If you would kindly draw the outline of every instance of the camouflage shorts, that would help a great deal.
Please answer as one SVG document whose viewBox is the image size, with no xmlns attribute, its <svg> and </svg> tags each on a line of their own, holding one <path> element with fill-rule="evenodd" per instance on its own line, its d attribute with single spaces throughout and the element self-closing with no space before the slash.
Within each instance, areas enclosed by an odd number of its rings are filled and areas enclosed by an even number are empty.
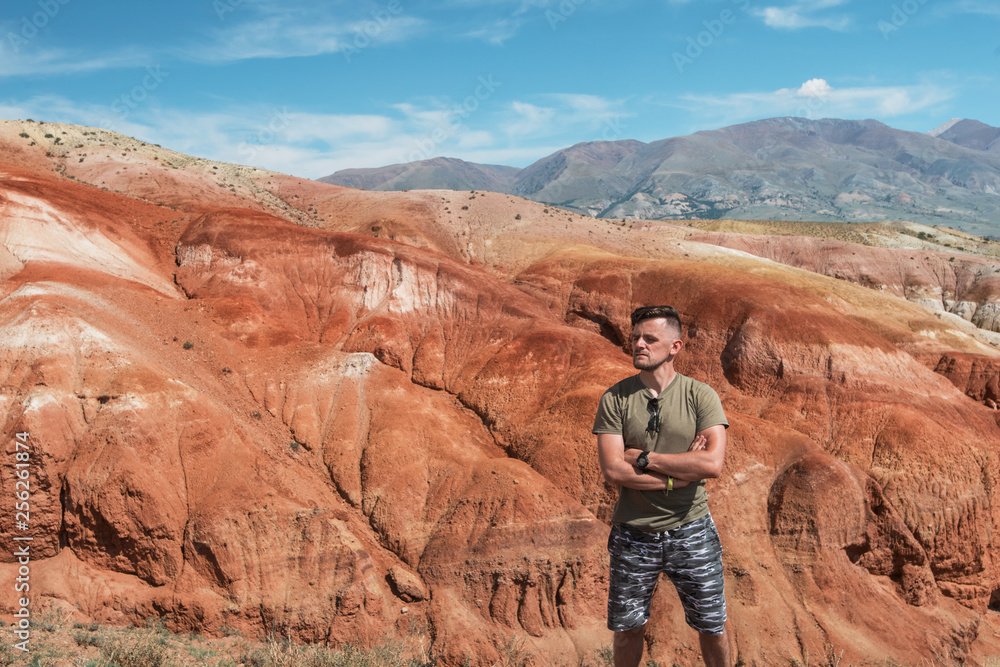
<svg viewBox="0 0 1000 667">
<path fill-rule="evenodd" d="M 685 612 L 686 622 L 700 633 L 722 634 L 726 616 L 721 544 L 716 527 L 710 515 L 701 518 L 673 529 L 658 533 L 650 533 L 619 525 L 613 526 L 608 541 L 608 548 L 611 559 L 608 606 L 608 628 L 614 631 L 629 630 L 645 624 L 649 617 L 651 600 L 661 572 L 666 574 L 674 584 Z"/>
</svg>

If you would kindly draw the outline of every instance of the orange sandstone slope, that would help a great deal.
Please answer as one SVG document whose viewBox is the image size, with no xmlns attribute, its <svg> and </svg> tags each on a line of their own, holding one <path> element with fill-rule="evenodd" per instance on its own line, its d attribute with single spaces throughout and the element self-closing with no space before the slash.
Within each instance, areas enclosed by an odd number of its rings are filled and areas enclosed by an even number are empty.
<svg viewBox="0 0 1000 667">
<path fill-rule="evenodd" d="M 0 124 L 0 246 L 3 395 L 5 434 L 31 433 L 32 604 L 73 610 L 81 619 L 122 623 L 157 615 L 177 630 L 278 630 L 308 641 L 374 640 L 387 634 L 427 626 L 444 664 L 491 664 L 511 638 L 521 639 L 543 664 L 578 664 L 611 639 L 604 627 L 605 541 L 613 493 L 600 479 L 589 425 L 603 388 L 633 371 L 622 349 L 632 306 L 672 301 L 690 324 L 680 370 L 717 387 L 732 422 L 726 473 L 708 487 L 725 545 L 732 631 L 739 658 L 762 666 L 835 650 L 849 661 L 890 657 L 906 664 L 938 658 L 976 663 L 999 652 L 1000 571 L 992 555 L 997 547 L 1000 420 L 989 406 L 990 372 L 1000 365 L 991 332 L 889 294 L 690 239 L 682 227 L 593 220 L 497 193 L 366 193 L 228 165 L 208 164 L 145 144 L 82 164 L 121 138 L 63 125 L 73 151 L 27 142 L 38 124 Z M 659 590 L 649 634 L 652 659 L 693 665 L 692 639 L 671 590 Z M 8 555 L 0 566 L 0 586 L 12 587 L 18 564 Z M 22 534 L 9 511 L 0 515 L 5 540 Z M 126 179 L 121 161 L 141 158 L 144 176 Z M 14 475 L 7 470 L 0 484 L 11 495 Z M 115 175 L 117 187 L 88 185 Z"/>
</svg>

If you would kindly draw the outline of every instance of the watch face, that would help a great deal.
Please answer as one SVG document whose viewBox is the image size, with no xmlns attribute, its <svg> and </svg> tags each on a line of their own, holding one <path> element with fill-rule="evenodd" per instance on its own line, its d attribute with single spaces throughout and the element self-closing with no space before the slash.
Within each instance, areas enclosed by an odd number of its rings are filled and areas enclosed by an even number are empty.
<svg viewBox="0 0 1000 667">
<path fill-rule="evenodd" d="M 637 458 L 636 464 L 639 468 L 644 470 L 648 465 L 648 455 L 646 452 L 642 452 Z"/>
</svg>

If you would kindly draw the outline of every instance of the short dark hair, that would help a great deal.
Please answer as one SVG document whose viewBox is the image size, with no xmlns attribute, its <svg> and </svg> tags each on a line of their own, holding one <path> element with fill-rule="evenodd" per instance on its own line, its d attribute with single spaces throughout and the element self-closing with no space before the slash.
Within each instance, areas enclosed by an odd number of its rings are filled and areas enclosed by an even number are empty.
<svg viewBox="0 0 1000 667">
<path fill-rule="evenodd" d="M 633 327 L 644 320 L 662 318 L 666 319 L 668 323 L 676 327 L 679 336 L 682 330 L 681 320 L 677 311 L 674 307 L 667 305 L 649 306 L 636 308 L 631 314 L 631 322 Z"/>
</svg>

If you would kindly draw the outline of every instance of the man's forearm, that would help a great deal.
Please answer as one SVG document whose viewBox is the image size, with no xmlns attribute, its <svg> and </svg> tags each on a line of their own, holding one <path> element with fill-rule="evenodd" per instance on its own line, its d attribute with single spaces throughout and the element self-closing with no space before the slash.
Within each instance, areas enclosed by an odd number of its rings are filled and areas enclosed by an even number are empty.
<svg viewBox="0 0 1000 667">
<path fill-rule="evenodd" d="M 646 470 L 665 476 L 669 476 L 690 482 L 695 482 L 712 477 L 717 477 L 716 470 L 716 465 L 712 457 L 706 452 L 686 452 L 675 454 L 667 454 L 649 453 L 649 464 Z"/>
<path fill-rule="evenodd" d="M 635 465 L 638 451 L 633 449 L 626 450 L 621 436 L 616 434 L 598 434 L 598 454 L 603 475 L 607 483 L 636 490 L 650 490 L 654 491 L 667 490 L 671 484 L 667 476 L 655 470 L 641 470 Z M 681 488 L 687 485 L 687 481 L 674 479 L 673 488 Z"/>
<path fill-rule="evenodd" d="M 605 479 L 610 483 L 620 486 L 637 490 L 653 490 L 657 491 L 666 490 L 671 487 L 678 489 L 687 486 L 689 482 L 699 480 L 684 480 L 674 477 L 672 484 L 668 478 L 668 475 L 652 470 L 648 466 L 644 472 L 623 459 L 609 469 Z"/>
<path fill-rule="evenodd" d="M 726 439 L 725 429 L 721 425 L 708 428 L 698 433 L 687 452 L 679 453 L 667 453 L 647 452 L 648 460 L 647 470 L 690 482 L 696 482 L 704 479 L 719 477 L 723 469 Z M 624 458 L 627 463 L 635 465 L 641 450 L 629 448 L 624 451 Z"/>
<path fill-rule="evenodd" d="M 634 469 L 630 472 L 626 473 L 621 473 L 616 476 L 615 483 L 620 486 L 636 490 L 653 491 L 666 490 L 668 487 L 668 476 L 655 472 L 648 471 L 644 473 Z"/>
</svg>

